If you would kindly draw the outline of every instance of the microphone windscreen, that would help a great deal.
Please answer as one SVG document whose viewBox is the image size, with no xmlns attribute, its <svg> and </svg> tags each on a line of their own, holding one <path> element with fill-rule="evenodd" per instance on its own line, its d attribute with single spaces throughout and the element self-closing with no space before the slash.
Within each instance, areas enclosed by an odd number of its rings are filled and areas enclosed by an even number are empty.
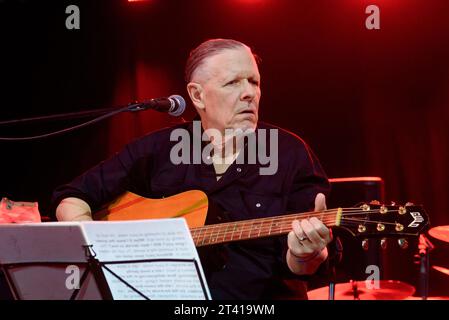
<svg viewBox="0 0 449 320">
<path fill-rule="evenodd" d="M 170 115 L 175 116 L 179 116 L 184 112 L 186 107 L 186 103 L 183 97 L 179 95 L 172 95 L 168 98 L 171 99 L 173 99 L 175 102 L 175 108 L 171 111 L 169 113 Z"/>
</svg>

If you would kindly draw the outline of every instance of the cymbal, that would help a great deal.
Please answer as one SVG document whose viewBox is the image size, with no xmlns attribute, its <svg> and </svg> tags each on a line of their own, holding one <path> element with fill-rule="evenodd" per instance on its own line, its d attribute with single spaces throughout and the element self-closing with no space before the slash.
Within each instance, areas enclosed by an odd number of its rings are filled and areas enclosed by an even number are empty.
<svg viewBox="0 0 449 320">
<path fill-rule="evenodd" d="M 402 300 L 413 295 L 415 293 L 415 289 L 413 286 L 403 282 L 394 280 L 379 280 L 379 289 L 371 288 L 366 285 L 365 281 L 354 281 L 347 283 L 340 283 L 335 285 L 335 300 Z M 327 286 L 313 290 L 312 290 L 307 293 L 310 300 L 327 300 L 328 298 L 329 287 Z"/>
<path fill-rule="evenodd" d="M 432 266 L 432 268 L 444 274 L 449 275 L 449 269 L 443 267 L 437 266 Z"/>
<path fill-rule="evenodd" d="M 447 225 L 445 226 L 438 226 L 430 229 L 429 232 L 429 233 L 432 237 L 445 242 L 449 242 L 449 226 Z"/>
<path fill-rule="evenodd" d="M 429 296 L 431 297 L 427 297 L 426 300 L 449 300 L 449 297 L 445 296 Z M 420 297 L 408 297 L 403 300 L 424 300 Z"/>
</svg>

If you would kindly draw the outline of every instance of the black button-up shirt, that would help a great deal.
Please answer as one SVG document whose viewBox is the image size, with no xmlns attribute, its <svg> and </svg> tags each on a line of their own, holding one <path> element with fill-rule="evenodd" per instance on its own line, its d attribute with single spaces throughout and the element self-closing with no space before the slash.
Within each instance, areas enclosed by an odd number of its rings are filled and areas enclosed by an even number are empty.
<svg viewBox="0 0 449 320">
<path fill-rule="evenodd" d="M 259 169 L 264 166 L 257 162 L 253 164 L 238 164 L 236 160 L 228 168 L 224 175 L 217 181 L 213 164 L 173 164 L 170 158 L 170 151 L 179 141 L 170 141 L 170 133 L 177 128 L 185 128 L 192 135 L 193 126 L 191 122 L 157 131 L 142 137 L 127 145 L 122 151 L 83 174 L 70 183 L 57 188 L 52 196 L 55 207 L 65 197 L 77 197 L 87 202 L 94 211 L 126 191 L 130 191 L 143 196 L 153 198 L 167 197 L 184 191 L 196 189 L 204 191 L 208 196 L 209 200 L 220 208 L 230 220 L 241 220 L 272 216 L 295 212 L 303 212 L 313 210 L 315 195 L 320 192 L 328 193 L 329 183 L 317 159 L 306 143 L 294 134 L 268 124 L 259 123 L 255 134 L 260 130 L 278 130 L 278 167 L 275 175 L 261 175 Z M 282 293 L 283 288 L 281 279 L 292 275 L 285 263 L 286 236 L 236 242 L 216 247 L 213 254 L 206 249 L 207 254 L 200 254 L 213 299 L 252 299 L 269 298 Z M 216 263 L 218 256 L 225 257 L 224 264 Z M 240 152 L 239 157 L 247 156 L 246 152 Z M 270 150 L 270 140 L 266 145 L 266 150 Z"/>
</svg>

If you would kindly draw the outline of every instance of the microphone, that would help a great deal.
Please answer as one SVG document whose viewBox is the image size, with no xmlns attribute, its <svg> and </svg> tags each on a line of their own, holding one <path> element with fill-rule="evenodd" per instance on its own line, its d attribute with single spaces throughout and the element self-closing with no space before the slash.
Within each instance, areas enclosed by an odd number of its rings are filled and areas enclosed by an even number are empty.
<svg viewBox="0 0 449 320">
<path fill-rule="evenodd" d="M 180 116 L 184 112 L 186 107 L 186 103 L 183 97 L 179 95 L 172 95 L 167 98 L 158 98 L 147 100 L 141 103 L 137 103 L 130 106 L 130 111 L 139 111 L 143 110 L 152 109 L 161 112 L 166 112 L 173 116 Z"/>
</svg>

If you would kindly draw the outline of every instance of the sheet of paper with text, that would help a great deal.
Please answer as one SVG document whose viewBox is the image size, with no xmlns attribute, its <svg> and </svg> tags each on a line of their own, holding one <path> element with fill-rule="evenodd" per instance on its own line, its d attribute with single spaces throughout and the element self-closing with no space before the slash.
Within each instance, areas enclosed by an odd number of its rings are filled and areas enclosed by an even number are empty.
<svg viewBox="0 0 449 320">
<path fill-rule="evenodd" d="M 176 300 L 194 300 L 211 299 L 210 294 L 197 252 L 188 227 L 184 219 L 165 219 L 130 221 L 86 222 L 82 223 L 86 238 L 96 254 L 96 258 L 117 275 L 150 299 L 155 300 L 171 299 Z M 103 272 L 107 280 L 114 299 L 145 299 L 110 272 L 103 268 Z M 148 262 L 134 262 L 140 260 L 153 260 Z"/>
</svg>

